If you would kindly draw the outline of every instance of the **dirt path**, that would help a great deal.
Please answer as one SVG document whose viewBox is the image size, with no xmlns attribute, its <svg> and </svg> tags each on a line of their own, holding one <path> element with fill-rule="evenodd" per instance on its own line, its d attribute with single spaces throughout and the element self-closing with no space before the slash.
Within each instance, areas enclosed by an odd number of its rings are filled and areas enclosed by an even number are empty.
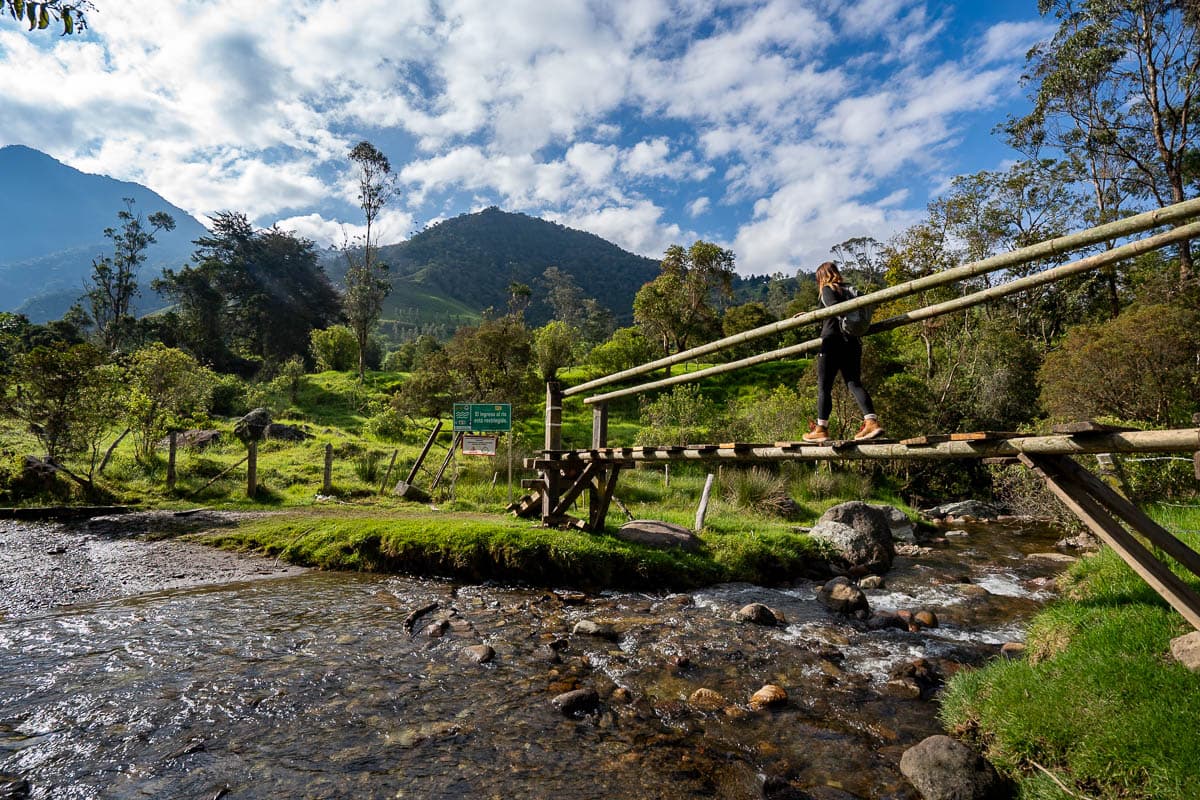
<svg viewBox="0 0 1200 800">
<path fill-rule="evenodd" d="M 300 574 L 305 569 L 264 557 L 232 553 L 177 539 L 181 534 L 231 525 L 251 513 L 199 511 L 195 512 L 144 512 L 96 518 L 75 524 L 39 523 L 0 520 L 0 617 L 12 619 L 59 606 L 98 601 L 156 591 Z"/>
</svg>

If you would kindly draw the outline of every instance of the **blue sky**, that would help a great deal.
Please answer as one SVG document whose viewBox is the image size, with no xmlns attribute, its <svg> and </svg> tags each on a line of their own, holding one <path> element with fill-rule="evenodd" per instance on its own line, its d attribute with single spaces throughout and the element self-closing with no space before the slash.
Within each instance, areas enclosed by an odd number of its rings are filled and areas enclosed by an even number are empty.
<svg viewBox="0 0 1200 800">
<path fill-rule="evenodd" d="M 734 250 L 742 274 L 793 273 L 828 258 L 829 247 L 856 235 L 886 239 L 916 220 L 953 175 L 1002 167 L 1016 157 L 990 130 L 1028 105 L 1018 81 L 1028 47 L 1053 33 L 1053 21 L 1038 17 L 1035 0 L 945 3 L 910 0 L 731 0 L 499 0 L 257 0 L 134 3 L 98 0 L 86 35 L 71 37 L 26 31 L 7 17 L 0 19 L 0 145 L 28 144 L 80 169 L 143 183 L 202 220 L 220 210 L 245 211 L 257 225 L 279 224 L 323 244 L 340 244 L 362 233 L 348 151 L 358 140 L 369 139 L 390 158 L 399 189 L 382 218 L 382 242 L 400 241 L 427 224 L 492 205 L 588 230 L 640 254 L 658 258 L 668 245 L 709 239 Z"/>
</svg>

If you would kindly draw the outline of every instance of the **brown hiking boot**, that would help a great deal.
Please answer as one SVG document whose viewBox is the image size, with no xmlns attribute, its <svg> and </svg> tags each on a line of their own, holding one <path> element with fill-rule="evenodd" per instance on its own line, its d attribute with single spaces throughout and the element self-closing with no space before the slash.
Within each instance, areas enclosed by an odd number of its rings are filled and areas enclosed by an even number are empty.
<svg viewBox="0 0 1200 800">
<path fill-rule="evenodd" d="M 803 441 L 810 442 L 824 442 L 829 440 L 828 430 L 826 426 L 818 425 L 814 423 L 811 427 L 809 432 L 805 433 L 802 437 Z"/>
<path fill-rule="evenodd" d="M 884 434 L 884 428 L 880 425 L 876 419 L 865 419 L 863 425 L 853 438 L 856 440 L 864 440 L 876 438 Z"/>
</svg>

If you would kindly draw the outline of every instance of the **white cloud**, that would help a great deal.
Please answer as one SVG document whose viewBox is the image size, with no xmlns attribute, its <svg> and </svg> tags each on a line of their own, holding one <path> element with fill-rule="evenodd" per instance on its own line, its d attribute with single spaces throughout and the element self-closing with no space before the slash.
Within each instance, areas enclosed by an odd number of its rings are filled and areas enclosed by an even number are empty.
<svg viewBox="0 0 1200 800">
<path fill-rule="evenodd" d="M 155 5 L 153 15 L 137 4 L 107 4 L 91 16 L 92 32 L 83 37 L 37 37 L 0 22 L 0 64 L 7 86 L 0 98 L 0 143 L 28 143 L 82 169 L 144 183 L 200 218 L 219 210 L 245 211 L 261 226 L 280 218 L 317 242 L 333 241 L 358 218 L 345 155 L 356 140 L 370 139 L 392 158 L 400 184 L 387 235 L 401 238 L 424 221 L 491 204 L 563 221 L 652 256 L 695 235 L 674 218 L 704 217 L 712 235 L 734 243 L 741 272 L 771 272 L 789 258 L 807 258 L 852 235 L 872 235 L 905 222 L 934 181 L 954 171 L 963 115 L 989 111 L 1014 96 L 1022 50 L 1052 29 L 1035 15 L 962 34 L 946 7 L 917 0 L 864 0 L 834 8 L 806 0 L 510 0 L 500 13 L 487 0 L 259 0 L 253 14 L 270 24 L 246 24 L 244 4 L 229 0 Z M 896 182 L 907 187 L 870 201 Z"/>
<path fill-rule="evenodd" d="M 984 35 L 982 43 L 977 50 L 980 63 L 987 64 L 998 61 L 1022 61 L 1030 48 L 1039 42 L 1051 38 L 1057 27 L 1050 22 L 1035 20 L 1019 22 L 1003 22 L 990 27 Z"/>
<path fill-rule="evenodd" d="M 668 246 L 693 238 L 695 234 L 685 233 L 677 224 L 663 221 L 663 210 L 649 201 L 640 201 L 626 206 L 607 206 L 590 210 L 577 210 L 566 213 L 545 215 L 547 218 L 568 226 L 589 231 L 619 245 L 628 251 L 654 258 L 660 257 Z"/>
</svg>

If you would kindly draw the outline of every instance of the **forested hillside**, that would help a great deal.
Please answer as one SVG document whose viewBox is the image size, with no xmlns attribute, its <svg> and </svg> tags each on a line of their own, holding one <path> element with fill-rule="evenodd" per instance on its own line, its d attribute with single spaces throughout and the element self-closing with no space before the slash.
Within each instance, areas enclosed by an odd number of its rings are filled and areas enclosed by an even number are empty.
<svg viewBox="0 0 1200 800">
<path fill-rule="evenodd" d="M 380 247 L 380 259 L 389 266 L 390 293 L 385 303 L 384 318 L 410 325 L 435 322 L 453 326 L 478 318 L 480 310 L 506 308 L 512 283 L 530 287 L 530 304 L 525 313 L 532 322 L 544 322 L 554 313 L 545 300 L 547 287 L 541 278 L 549 267 L 555 267 L 572 277 L 584 294 L 611 310 L 618 320 L 629 323 L 634 292 L 658 273 L 658 261 L 632 254 L 595 235 L 536 218 L 491 207 L 479 212 L 458 216 L 425 229 L 405 242 Z M 327 270 L 336 281 L 345 270 L 345 261 L 337 256 L 326 256 Z"/>
</svg>

